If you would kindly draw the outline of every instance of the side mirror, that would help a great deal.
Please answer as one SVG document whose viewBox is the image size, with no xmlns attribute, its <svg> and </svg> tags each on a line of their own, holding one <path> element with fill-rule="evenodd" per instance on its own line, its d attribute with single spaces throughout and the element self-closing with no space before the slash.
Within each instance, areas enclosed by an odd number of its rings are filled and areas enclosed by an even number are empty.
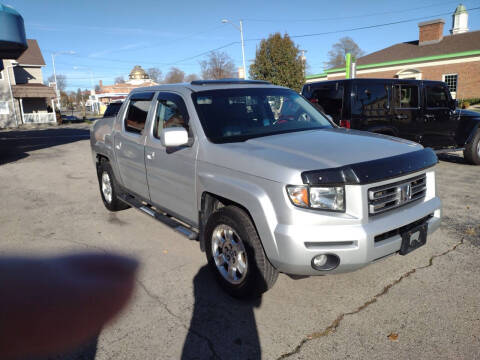
<svg viewBox="0 0 480 360">
<path fill-rule="evenodd" d="M 174 127 L 170 128 L 164 128 L 161 133 L 160 139 L 163 146 L 168 147 L 173 147 L 180 146 L 188 144 L 188 133 L 186 129 L 182 127 Z"/>
</svg>

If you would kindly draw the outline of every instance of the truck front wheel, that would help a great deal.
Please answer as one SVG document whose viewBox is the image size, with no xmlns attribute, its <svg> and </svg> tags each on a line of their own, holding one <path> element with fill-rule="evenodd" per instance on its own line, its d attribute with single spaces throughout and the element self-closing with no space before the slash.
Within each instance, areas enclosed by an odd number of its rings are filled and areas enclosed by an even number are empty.
<svg viewBox="0 0 480 360">
<path fill-rule="evenodd" d="M 480 165 L 480 129 L 478 129 L 475 135 L 472 140 L 466 146 L 464 152 L 464 157 L 467 162 L 474 165 Z"/>
<path fill-rule="evenodd" d="M 113 172 L 110 165 L 108 161 L 102 160 L 98 167 L 98 178 L 101 196 L 104 204 L 107 209 L 111 211 L 118 211 L 123 210 L 129 208 L 129 206 L 120 200 L 119 200 L 117 196 L 119 189 L 119 187 L 114 177 Z"/>
<path fill-rule="evenodd" d="M 235 206 L 225 206 L 214 212 L 209 218 L 205 227 L 205 242 L 206 254 L 209 265 L 223 289 L 235 298 L 256 298 L 273 286 L 278 276 L 278 271 L 269 263 L 256 230 L 248 214 L 243 210 Z"/>
</svg>

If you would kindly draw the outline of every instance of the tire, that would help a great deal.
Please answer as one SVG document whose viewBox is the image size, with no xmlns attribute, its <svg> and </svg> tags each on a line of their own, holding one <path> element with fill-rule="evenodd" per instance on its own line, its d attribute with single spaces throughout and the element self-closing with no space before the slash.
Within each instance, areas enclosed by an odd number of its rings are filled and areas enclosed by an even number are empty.
<svg viewBox="0 0 480 360">
<path fill-rule="evenodd" d="M 469 164 L 476 165 L 480 165 L 480 129 L 478 129 L 475 135 L 470 143 L 467 144 L 464 151 L 464 158 Z"/>
<path fill-rule="evenodd" d="M 100 193 L 104 204 L 107 209 L 113 212 L 128 209 L 130 206 L 118 199 L 117 195 L 119 194 L 119 186 L 114 176 L 111 166 L 108 161 L 102 160 L 99 165 L 97 170 L 99 185 Z"/>
<path fill-rule="evenodd" d="M 256 230 L 250 218 L 245 211 L 235 206 L 226 206 L 211 214 L 205 227 L 205 241 L 206 255 L 209 266 L 222 288 L 233 297 L 242 299 L 247 298 L 256 298 L 273 286 L 278 277 L 278 271 L 272 266 L 267 258 Z M 235 268 L 231 273 L 227 270 Z"/>
</svg>

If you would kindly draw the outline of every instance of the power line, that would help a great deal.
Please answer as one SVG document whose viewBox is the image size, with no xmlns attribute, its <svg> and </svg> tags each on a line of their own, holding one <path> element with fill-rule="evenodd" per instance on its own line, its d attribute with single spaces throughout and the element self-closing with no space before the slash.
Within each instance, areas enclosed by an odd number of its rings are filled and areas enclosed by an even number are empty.
<svg viewBox="0 0 480 360">
<path fill-rule="evenodd" d="M 236 44 L 240 44 L 240 42 L 236 41 L 221 46 L 214 49 L 209 50 L 193 56 L 179 60 L 173 63 L 168 64 L 171 65 L 172 65 L 196 58 L 202 56 L 206 55 L 214 51 L 218 51 L 219 50 Z"/>
<path fill-rule="evenodd" d="M 333 17 L 310 19 L 293 19 L 289 18 L 281 19 L 247 19 L 249 18 L 243 19 L 244 21 L 261 22 L 271 22 L 278 23 L 279 21 L 292 22 L 305 22 L 332 21 L 351 19 L 367 17 L 392 14 L 424 9 L 449 4 L 456 3 L 459 1 L 455 0 L 456 1 L 448 1 L 441 3 L 437 3 L 426 6 L 419 7 L 399 10 L 382 12 L 372 13 L 368 13 L 360 15 L 356 15 L 339 17 Z"/>
<path fill-rule="evenodd" d="M 428 18 L 446 15 L 450 14 L 450 12 L 446 13 L 443 13 L 432 15 L 402 20 L 386 23 L 373 25 L 358 27 L 346 29 L 329 31 L 317 33 L 304 34 L 298 35 L 289 35 L 290 38 L 300 38 L 318 36 L 331 34 L 345 32 L 381 27 L 387 26 L 416 21 L 422 20 Z M 245 41 L 257 41 L 264 40 L 261 38 L 254 39 L 245 39 Z M 480 9 L 480 7 L 475 7 L 468 10 L 470 12 Z"/>
</svg>

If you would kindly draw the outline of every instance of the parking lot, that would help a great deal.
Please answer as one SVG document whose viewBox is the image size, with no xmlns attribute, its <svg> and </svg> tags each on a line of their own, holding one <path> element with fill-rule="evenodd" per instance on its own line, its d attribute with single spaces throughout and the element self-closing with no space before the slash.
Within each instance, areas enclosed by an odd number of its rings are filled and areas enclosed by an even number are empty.
<svg viewBox="0 0 480 360">
<path fill-rule="evenodd" d="M 296 279 L 281 274 L 273 289 L 256 302 L 240 302 L 229 297 L 220 290 L 206 267 L 205 255 L 200 252 L 198 243 L 187 239 L 164 225 L 133 209 L 110 214 L 102 204 L 90 151 L 88 124 L 44 130 L 0 132 L 0 171 L 2 203 L 0 210 L 0 254 L 48 255 L 76 251 L 111 251 L 136 256 L 142 263 L 133 300 L 119 318 L 103 330 L 94 349 L 82 358 L 109 359 L 293 359 L 396 358 L 401 359 L 480 358 L 480 167 L 467 165 L 457 154 L 443 156 L 436 168 L 439 194 L 443 202 L 443 222 L 441 228 L 429 238 L 425 246 L 406 256 L 393 256 L 353 273 L 331 276 Z"/>
</svg>

